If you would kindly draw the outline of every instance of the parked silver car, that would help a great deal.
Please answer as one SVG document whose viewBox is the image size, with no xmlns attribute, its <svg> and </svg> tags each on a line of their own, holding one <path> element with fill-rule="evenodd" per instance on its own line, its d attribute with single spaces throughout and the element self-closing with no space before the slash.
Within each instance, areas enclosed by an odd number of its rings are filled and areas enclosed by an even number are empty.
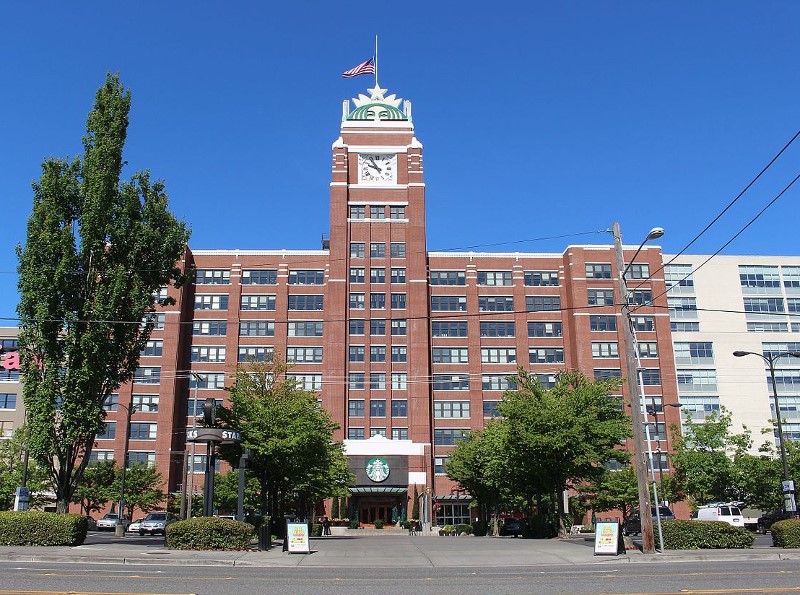
<svg viewBox="0 0 800 595">
<path fill-rule="evenodd" d="M 96 524 L 96 528 L 100 531 L 105 530 L 114 530 L 118 523 L 118 514 L 114 513 L 108 513 L 98 520 Z M 129 519 L 123 517 L 122 523 L 126 528 L 129 523 Z"/>
<path fill-rule="evenodd" d="M 142 536 L 148 533 L 154 535 L 159 534 L 166 535 L 166 526 L 177 520 L 177 518 L 173 515 L 164 511 L 150 512 L 141 523 L 139 529 L 139 535 Z"/>
</svg>

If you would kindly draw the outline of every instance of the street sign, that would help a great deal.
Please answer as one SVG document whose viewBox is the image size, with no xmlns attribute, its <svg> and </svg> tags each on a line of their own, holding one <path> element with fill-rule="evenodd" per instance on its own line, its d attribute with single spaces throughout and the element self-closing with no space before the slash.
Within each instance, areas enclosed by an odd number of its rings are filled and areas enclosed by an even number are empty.
<svg viewBox="0 0 800 595">
<path fill-rule="evenodd" d="M 782 481 L 782 486 L 784 494 L 785 493 L 790 493 L 795 491 L 794 485 L 794 481 L 792 480 L 785 480 L 787 481 Z"/>
<path fill-rule="evenodd" d="M 225 444 L 229 444 L 241 441 L 241 437 L 240 432 L 232 430 L 217 428 L 195 428 L 187 430 L 187 442 L 217 442 Z"/>
</svg>

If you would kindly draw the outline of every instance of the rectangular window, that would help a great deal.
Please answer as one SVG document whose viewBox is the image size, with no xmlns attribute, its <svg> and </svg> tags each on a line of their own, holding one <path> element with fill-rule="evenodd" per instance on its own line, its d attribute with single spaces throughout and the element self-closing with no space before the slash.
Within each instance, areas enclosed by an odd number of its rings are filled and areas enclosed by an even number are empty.
<svg viewBox="0 0 800 595">
<path fill-rule="evenodd" d="M 206 398 L 200 398 L 198 399 L 187 399 L 187 417 L 201 417 L 203 414 L 203 409 Z M 223 399 L 215 399 L 217 410 L 223 406 Z M 193 387 L 190 380 L 190 388 L 194 388 Z"/>
<path fill-rule="evenodd" d="M 392 417 L 407 417 L 407 399 L 393 399 L 391 402 L 391 413 Z"/>
<path fill-rule="evenodd" d="M 660 385 L 661 383 L 660 369 L 656 368 L 644 368 L 640 370 L 641 376 L 641 380 L 643 385 L 648 386 Z"/>
<path fill-rule="evenodd" d="M 526 308 L 528 312 L 545 311 L 559 311 L 561 307 L 560 304 L 560 296 L 526 296 Z"/>
<path fill-rule="evenodd" d="M 621 378 L 621 370 L 617 368 L 617 369 L 612 368 L 610 369 L 594 369 L 594 377 L 595 381 L 603 381 L 608 380 L 612 378 Z"/>
<path fill-rule="evenodd" d="M 323 321 L 289 321 L 287 327 L 287 332 L 288 336 L 300 336 L 323 337 Z"/>
<path fill-rule="evenodd" d="M 391 377 L 392 385 L 392 390 L 407 390 L 407 373 L 403 372 L 398 373 L 392 373 Z"/>
<path fill-rule="evenodd" d="M 747 331 L 750 332 L 770 333 L 781 332 L 788 332 L 788 327 L 787 323 L 763 321 L 764 322 L 747 322 Z"/>
<path fill-rule="evenodd" d="M 365 268 L 361 267 L 350 267 L 349 280 L 352 283 L 365 283 Z"/>
<path fill-rule="evenodd" d="M 482 374 L 482 390 L 486 391 L 489 390 L 499 391 L 512 390 L 516 390 L 516 383 L 513 378 L 515 377 L 510 374 Z"/>
<path fill-rule="evenodd" d="M 405 346 L 396 345 L 391 347 L 391 361 L 397 363 L 403 363 L 407 361 L 407 347 Z"/>
<path fill-rule="evenodd" d="M 276 309 L 276 295 L 256 294 L 246 294 L 241 296 L 240 307 L 241 310 L 250 310 L 273 311 Z"/>
<path fill-rule="evenodd" d="M 406 309 L 406 293 L 390 293 L 391 301 L 391 309 Z"/>
<path fill-rule="evenodd" d="M 160 382 L 161 366 L 157 367 L 141 367 L 137 368 L 134 374 L 133 381 L 135 383 L 150 384 L 159 384 Z"/>
<path fill-rule="evenodd" d="M 771 313 L 779 313 L 783 314 L 785 311 L 783 298 L 744 298 L 744 312 Z"/>
<path fill-rule="evenodd" d="M 350 258 L 365 258 L 365 242 L 350 242 Z"/>
<path fill-rule="evenodd" d="M 303 374 L 287 373 L 287 379 L 292 379 L 296 381 L 300 389 L 308 391 L 322 391 L 322 374 Z"/>
<path fill-rule="evenodd" d="M 365 335 L 365 321 L 362 319 L 351 319 L 349 322 L 349 333 L 351 336 L 356 335 Z"/>
<path fill-rule="evenodd" d="M 692 265 L 686 264 L 672 264 L 664 266 L 664 273 L 667 290 L 672 295 L 683 293 L 694 293 L 694 281 L 692 275 Z"/>
<path fill-rule="evenodd" d="M 385 206 L 382 205 L 378 206 L 370 206 L 370 219 L 376 219 L 380 220 L 385 219 Z"/>
<path fill-rule="evenodd" d="M 105 422 L 103 428 L 97 433 L 96 438 L 98 440 L 108 440 L 115 439 L 116 431 L 116 422 Z"/>
<path fill-rule="evenodd" d="M 291 311 L 306 311 L 310 310 L 319 311 L 323 310 L 323 295 L 317 295 L 300 294 L 296 295 L 288 295 L 288 309 Z"/>
<path fill-rule="evenodd" d="M 780 343 L 770 342 L 762 343 L 762 351 L 765 357 L 776 357 L 775 361 L 791 365 L 794 362 L 800 361 L 792 358 L 791 356 L 781 355 L 786 353 L 795 352 L 800 353 L 800 342 L 786 342 Z"/>
<path fill-rule="evenodd" d="M 611 264 L 607 263 L 594 263 L 592 264 L 586 264 L 585 267 L 586 277 L 596 279 L 611 279 L 612 277 Z"/>
<path fill-rule="evenodd" d="M 499 407 L 500 401 L 488 401 L 484 400 L 483 403 L 483 414 L 484 418 L 495 418 L 499 416 Z"/>
<path fill-rule="evenodd" d="M 481 348 L 481 363 L 516 363 L 516 348 Z"/>
<path fill-rule="evenodd" d="M 158 407 L 159 395 L 133 395 L 131 398 L 133 402 L 133 406 L 139 411 L 143 413 L 158 413 Z"/>
<path fill-rule="evenodd" d="M 526 271 L 524 274 L 524 286 L 558 286 L 559 284 L 558 271 Z"/>
<path fill-rule="evenodd" d="M 220 363 L 225 361 L 226 355 L 226 347 L 222 346 L 191 346 L 191 362 L 207 362 Z"/>
<path fill-rule="evenodd" d="M 17 395 L 14 393 L 0 393 L 0 409 L 9 410 L 16 410 L 16 405 Z"/>
<path fill-rule="evenodd" d="M 512 321 L 503 321 L 483 322 L 480 322 L 480 337 L 515 337 L 515 323 Z"/>
<path fill-rule="evenodd" d="M 479 271 L 477 276 L 478 280 L 478 285 L 495 286 L 513 286 L 512 271 Z"/>
<path fill-rule="evenodd" d="M 479 311 L 514 311 L 514 303 L 513 296 L 479 296 L 478 300 L 479 304 Z"/>
<path fill-rule="evenodd" d="M 370 293 L 370 309 L 385 309 L 386 305 L 386 294 L 382 293 Z"/>
<path fill-rule="evenodd" d="M 274 347 L 268 346 L 242 346 L 238 348 L 238 362 L 272 362 L 274 355 Z"/>
<path fill-rule="evenodd" d="M 140 355 L 143 356 L 161 356 L 163 352 L 163 340 L 148 340 L 145 346 Z"/>
<path fill-rule="evenodd" d="M 230 271 L 225 269 L 197 269 L 195 275 L 195 284 L 199 285 L 202 284 L 223 284 L 225 285 L 230 284 Z"/>
<path fill-rule="evenodd" d="M 370 428 L 370 437 L 373 437 L 378 435 L 381 436 L 385 437 L 386 435 L 386 428 L 384 427 L 374 427 Z"/>
<path fill-rule="evenodd" d="M 652 305 L 652 290 L 634 290 L 628 293 L 628 304 L 635 305 Z"/>
<path fill-rule="evenodd" d="M 658 358 L 658 347 L 656 342 L 638 342 L 640 358 Z"/>
<path fill-rule="evenodd" d="M 431 323 L 432 329 L 432 335 L 435 337 L 467 337 L 467 321 L 434 321 Z"/>
<path fill-rule="evenodd" d="M 437 446 L 449 446 L 454 445 L 459 441 L 465 438 L 468 433 L 468 429 L 442 428 L 434 430 L 434 444 Z"/>
<path fill-rule="evenodd" d="M 449 460 L 449 457 L 443 456 L 434 457 L 434 473 L 437 475 L 444 475 L 447 473 L 446 470 L 447 464 Z"/>
<path fill-rule="evenodd" d="M 370 399 L 370 417 L 386 417 L 386 399 Z M 385 386 L 385 374 L 383 382 Z"/>
<path fill-rule="evenodd" d="M 365 438 L 364 428 L 358 428 L 350 427 L 348 430 L 348 440 L 364 440 Z"/>
<path fill-rule="evenodd" d="M 386 335 L 386 319 L 370 319 L 370 336 L 382 336 Z"/>
<path fill-rule="evenodd" d="M 274 336 L 275 333 L 274 329 L 275 321 L 267 320 L 242 320 L 240 323 L 240 336 Z"/>
<path fill-rule="evenodd" d="M 408 428 L 394 427 L 392 430 L 392 440 L 409 440 L 408 433 Z"/>
<path fill-rule="evenodd" d="M 716 370 L 712 369 L 677 369 L 677 379 L 679 394 L 687 391 L 694 392 L 716 392 L 717 387 Z"/>
<path fill-rule="evenodd" d="M 544 363 L 564 363 L 564 349 L 560 347 L 554 347 L 550 348 L 529 348 L 529 363 L 535 364 Z"/>
<path fill-rule="evenodd" d="M 370 245 L 370 258 L 384 258 L 386 254 L 386 249 L 385 243 L 381 242 L 371 242 Z"/>
<path fill-rule="evenodd" d="M 142 328 L 147 324 L 152 324 L 153 330 L 164 330 L 165 324 L 165 313 L 160 313 L 150 312 L 145 314 L 142 320 Z"/>
<path fill-rule="evenodd" d="M 391 334 L 394 336 L 405 336 L 407 333 L 407 325 L 405 319 L 391 320 Z"/>
<path fill-rule="evenodd" d="M 348 402 L 348 413 L 350 417 L 365 417 L 365 400 L 361 399 L 350 399 Z M 361 384 L 361 388 L 363 388 L 363 373 L 362 375 Z"/>
<path fill-rule="evenodd" d="M 453 375 L 445 374 L 433 374 L 433 390 L 454 390 L 465 391 L 469 390 L 469 374 L 463 374 Z"/>
<path fill-rule="evenodd" d="M 740 265 L 739 269 L 740 283 L 742 288 L 748 289 L 752 293 L 779 293 L 781 285 L 778 266 L 745 265 Z"/>
<path fill-rule="evenodd" d="M 223 320 L 202 320 L 193 322 L 193 335 L 198 336 L 226 336 L 227 321 Z"/>
<path fill-rule="evenodd" d="M 390 254 L 391 258 L 406 258 L 406 244 L 403 242 L 394 242 L 390 244 Z"/>
<path fill-rule="evenodd" d="M 466 300 L 466 296 L 431 296 L 431 311 L 466 311 L 467 307 Z"/>
<path fill-rule="evenodd" d="M 590 315 L 590 330 L 600 332 L 617 331 L 616 320 L 616 316 L 610 315 Z"/>
<path fill-rule="evenodd" d="M 541 337 L 562 337 L 562 322 L 527 322 L 528 330 L 528 338 Z"/>
<path fill-rule="evenodd" d="M 795 288 L 800 288 L 800 266 L 782 266 L 781 269 L 783 279 L 784 287 L 788 289 Z M 793 294 L 797 292 L 789 292 Z"/>
<path fill-rule="evenodd" d="M 386 279 L 386 268 L 370 268 L 370 283 L 385 283 Z"/>
<path fill-rule="evenodd" d="M 714 362 L 713 345 L 711 342 L 674 342 L 675 364 L 710 364 Z"/>
<path fill-rule="evenodd" d="M 352 309 L 365 309 L 365 293 L 349 293 L 349 307 Z"/>
<path fill-rule="evenodd" d="M 465 279 L 465 271 L 430 271 L 430 285 L 441 285 L 462 286 L 466 284 Z"/>
<path fill-rule="evenodd" d="M 225 294 L 215 295 L 209 294 L 195 294 L 194 309 L 197 310 L 228 310 L 229 295 Z"/>
<path fill-rule="evenodd" d="M 288 347 L 286 352 L 287 356 L 287 362 L 302 363 L 321 363 L 323 360 L 323 347 Z"/>
<path fill-rule="evenodd" d="M 635 331 L 640 332 L 651 332 L 655 331 L 655 318 L 651 316 L 631 316 L 631 323 Z"/>
<path fill-rule="evenodd" d="M 642 280 L 650 278 L 649 269 L 649 264 L 642 264 L 632 263 L 634 264 L 629 264 L 625 276 L 626 279 L 635 279 Z"/>
<path fill-rule="evenodd" d="M 468 348 L 456 348 L 434 347 L 432 350 L 432 363 L 468 363 Z"/>
<path fill-rule="evenodd" d="M 114 450 L 104 450 L 92 449 L 90 456 L 90 461 L 114 461 Z"/>
<path fill-rule="evenodd" d="M 406 281 L 406 268 L 391 268 L 391 283 L 400 284 L 404 284 Z"/>
<path fill-rule="evenodd" d="M 223 389 L 224 385 L 225 377 L 224 373 L 215 373 L 201 372 L 197 374 L 197 378 L 194 374 L 190 375 L 189 382 L 189 388 L 192 389 L 196 388 L 201 389 Z"/>
<path fill-rule="evenodd" d="M 592 356 L 595 358 L 619 358 L 618 342 L 592 342 Z"/>
<path fill-rule="evenodd" d="M 104 411 L 109 412 L 114 412 L 118 411 L 119 395 L 113 392 L 112 394 L 108 395 L 104 401 L 102 407 Z"/>
<path fill-rule="evenodd" d="M 466 419 L 470 417 L 470 401 L 434 401 L 434 418 L 439 419 L 453 418 Z"/>
<path fill-rule="evenodd" d="M 386 361 L 386 346 L 382 345 L 371 345 L 370 348 L 370 362 L 375 363 L 380 363 Z"/>
<path fill-rule="evenodd" d="M 365 387 L 365 372 L 351 372 L 348 374 L 349 390 L 363 390 Z M 354 401 L 350 400 L 351 408 Z M 361 401 L 361 406 L 363 411 L 363 401 Z M 363 412 L 361 414 L 363 417 Z"/>
<path fill-rule="evenodd" d="M 672 332 L 699 332 L 699 322 L 678 322 L 672 321 L 670 324 Z"/>
<path fill-rule="evenodd" d="M 365 347 L 362 345 L 350 345 L 349 348 L 349 362 L 365 362 Z"/>
<path fill-rule="evenodd" d="M 796 298 L 787 298 L 786 303 L 787 301 L 787 311 L 790 313 L 800 313 L 800 299 Z"/>
<path fill-rule="evenodd" d="M 391 206 L 390 209 L 390 218 L 394 220 L 401 220 L 406 218 L 405 210 L 405 206 Z"/>
<path fill-rule="evenodd" d="M 349 208 L 349 218 L 358 220 L 365 219 L 365 207 L 361 205 L 351 205 Z"/>
<path fill-rule="evenodd" d="M 588 297 L 588 304 L 593 306 L 614 305 L 614 300 L 613 289 L 587 289 Z"/>
<path fill-rule="evenodd" d="M 242 270 L 242 284 L 245 285 L 249 284 L 256 285 L 277 285 L 277 270 L 271 269 L 251 269 L 251 270 Z"/>
<path fill-rule="evenodd" d="M 288 283 L 290 285 L 324 285 L 324 270 L 289 270 Z"/>
<path fill-rule="evenodd" d="M 156 438 L 157 434 L 157 424 L 153 423 L 130 423 L 130 440 L 152 440 Z"/>
</svg>

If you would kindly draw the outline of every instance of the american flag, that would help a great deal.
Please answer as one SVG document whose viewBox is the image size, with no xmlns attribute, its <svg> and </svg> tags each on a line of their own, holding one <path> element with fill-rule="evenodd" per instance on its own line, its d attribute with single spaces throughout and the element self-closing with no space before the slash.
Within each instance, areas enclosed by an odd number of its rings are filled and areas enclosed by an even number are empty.
<svg viewBox="0 0 800 595">
<path fill-rule="evenodd" d="M 343 78 L 349 78 L 357 76 L 364 74 L 374 74 L 375 71 L 374 66 L 374 57 L 368 60 L 345 72 L 342 75 Z"/>
</svg>

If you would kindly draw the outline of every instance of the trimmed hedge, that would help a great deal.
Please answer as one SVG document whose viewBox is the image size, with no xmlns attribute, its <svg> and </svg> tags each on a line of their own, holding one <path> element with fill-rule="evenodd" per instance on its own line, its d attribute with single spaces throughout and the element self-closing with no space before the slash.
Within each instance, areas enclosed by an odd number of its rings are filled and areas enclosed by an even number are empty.
<svg viewBox="0 0 800 595">
<path fill-rule="evenodd" d="M 773 523 L 770 529 L 773 541 L 773 546 L 784 548 L 800 548 L 800 520 L 796 519 L 787 519 Z"/>
<path fill-rule="evenodd" d="M 170 549 L 191 550 L 248 550 L 254 533 L 254 527 L 250 524 L 238 521 L 213 517 L 199 517 L 176 522 L 166 526 L 166 547 Z"/>
<path fill-rule="evenodd" d="M 723 521 L 699 521 L 670 520 L 661 522 L 665 549 L 679 550 L 696 549 L 726 549 L 751 548 L 755 538 L 751 532 L 744 528 L 734 527 Z"/>
<path fill-rule="evenodd" d="M 486 536 L 488 529 L 488 523 L 484 521 L 475 521 L 472 526 L 472 533 L 476 536 Z"/>
<path fill-rule="evenodd" d="M 0 544 L 4 545 L 27 546 L 75 546 L 80 545 L 84 542 L 87 532 L 88 523 L 85 517 L 74 514 L 60 514 L 34 511 L 0 512 Z"/>
</svg>

